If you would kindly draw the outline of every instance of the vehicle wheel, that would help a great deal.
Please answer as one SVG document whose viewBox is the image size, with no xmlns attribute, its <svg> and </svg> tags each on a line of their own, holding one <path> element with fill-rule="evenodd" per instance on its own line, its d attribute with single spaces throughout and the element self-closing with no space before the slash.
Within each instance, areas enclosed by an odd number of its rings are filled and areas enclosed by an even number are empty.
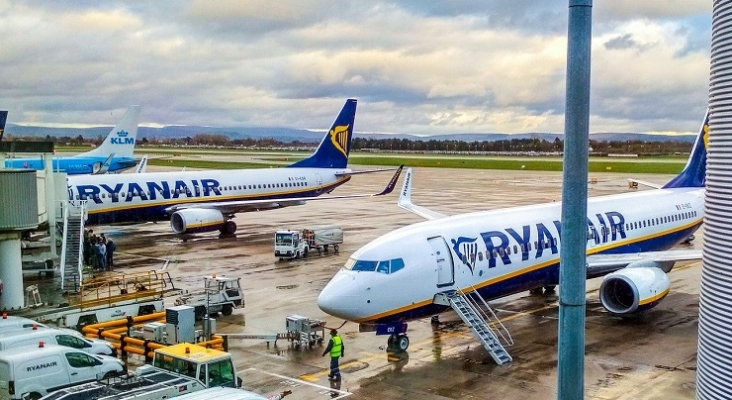
<svg viewBox="0 0 732 400">
<path fill-rule="evenodd" d="M 23 399 L 33 400 L 37 400 L 43 397 L 42 396 L 42 395 L 36 392 L 33 392 L 29 394 Z"/>
<path fill-rule="evenodd" d="M 556 287 L 556 285 L 548 285 L 543 287 L 545 288 L 544 289 L 545 293 L 551 293 L 555 291 Z"/>
<path fill-rule="evenodd" d="M 387 347 L 388 349 L 392 349 L 396 346 L 394 346 L 396 340 L 396 336 L 392 334 L 392 335 L 389 336 L 387 340 Z"/>
<path fill-rule="evenodd" d="M 405 335 L 399 335 L 396 340 L 395 346 L 398 351 L 403 352 L 407 350 L 409 346 L 409 338 Z"/>
<path fill-rule="evenodd" d="M 205 312 L 205 307 L 201 306 L 197 306 L 199 307 L 195 307 L 194 313 L 196 322 L 197 321 L 201 321 L 204 319 L 206 311 Z"/>
<path fill-rule="evenodd" d="M 304 250 L 303 257 L 304 258 L 308 256 L 308 250 L 307 246 Z"/>
<path fill-rule="evenodd" d="M 232 306 L 227 304 L 223 306 L 221 313 L 224 316 L 229 316 L 231 315 L 233 311 L 233 307 Z"/>
<path fill-rule="evenodd" d="M 334 245 L 334 250 L 336 253 L 339 252 L 339 245 L 335 244 L 337 245 Z"/>
</svg>

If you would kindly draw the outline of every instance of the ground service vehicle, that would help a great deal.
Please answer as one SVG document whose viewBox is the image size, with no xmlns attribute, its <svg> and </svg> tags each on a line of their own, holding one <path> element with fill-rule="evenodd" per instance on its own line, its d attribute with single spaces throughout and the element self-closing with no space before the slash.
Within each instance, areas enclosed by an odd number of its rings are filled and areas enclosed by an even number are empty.
<svg viewBox="0 0 732 400">
<path fill-rule="evenodd" d="M 240 282 L 240 278 L 218 277 L 214 274 L 213 277 L 204 277 L 204 289 L 199 291 L 187 292 L 182 295 L 175 300 L 175 306 L 185 305 L 194 307 L 196 320 L 202 320 L 206 314 L 219 313 L 225 316 L 230 316 L 235 308 L 239 308 L 245 306 L 244 297 Z"/>
<path fill-rule="evenodd" d="M 32 329 L 34 326 L 39 327 L 45 327 L 45 325 L 28 318 L 15 316 L 8 316 L 5 312 L 0 319 L 0 332 L 6 332 L 12 330 Z"/>
<path fill-rule="evenodd" d="M 129 377 L 114 378 L 108 381 L 101 381 L 62 389 L 47 396 L 42 400 L 162 400 L 185 395 L 189 393 L 202 391 L 208 388 L 221 387 L 239 392 L 237 388 L 241 386 L 241 380 L 237 375 L 229 353 L 187 343 L 156 349 L 154 353 L 152 365 L 145 365 L 137 368 L 135 376 Z M 219 398 L 213 395 L 205 398 Z"/>
<path fill-rule="evenodd" d="M 121 374 L 124 369 L 123 363 L 116 358 L 102 355 L 92 355 L 85 352 L 67 347 L 40 343 L 37 347 L 24 347 L 5 350 L 0 353 L 0 399 L 39 399 L 49 392 L 76 384 L 92 381 Z"/>
<path fill-rule="evenodd" d="M 37 346 L 40 341 L 48 345 L 55 344 L 83 351 L 92 354 L 100 354 L 113 356 L 117 353 L 114 348 L 106 340 L 90 339 L 85 337 L 78 332 L 71 330 L 64 330 L 48 328 L 40 328 L 36 329 L 23 329 L 0 332 L 0 351 L 22 347 Z"/>
<path fill-rule="evenodd" d="M 298 230 L 284 230 L 275 232 L 275 256 L 281 259 L 293 259 L 307 256 L 309 252 L 313 250 L 318 251 L 319 255 L 322 251 L 327 251 L 331 245 L 336 253 L 339 249 L 339 245 L 343 243 L 343 232 L 341 228 L 337 227 L 318 227 L 318 228 Z"/>
</svg>

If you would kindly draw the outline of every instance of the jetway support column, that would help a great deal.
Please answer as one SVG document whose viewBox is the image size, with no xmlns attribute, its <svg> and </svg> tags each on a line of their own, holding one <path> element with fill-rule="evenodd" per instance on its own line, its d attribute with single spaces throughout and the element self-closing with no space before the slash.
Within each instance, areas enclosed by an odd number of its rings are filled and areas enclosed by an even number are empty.
<svg viewBox="0 0 732 400">
<path fill-rule="evenodd" d="M 16 310 L 24 307 L 24 289 L 22 272 L 21 245 L 21 232 L 0 232 L 0 264 L 0 279 L 3 284 L 3 290 L 0 296 L 0 310 Z"/>
</svg>

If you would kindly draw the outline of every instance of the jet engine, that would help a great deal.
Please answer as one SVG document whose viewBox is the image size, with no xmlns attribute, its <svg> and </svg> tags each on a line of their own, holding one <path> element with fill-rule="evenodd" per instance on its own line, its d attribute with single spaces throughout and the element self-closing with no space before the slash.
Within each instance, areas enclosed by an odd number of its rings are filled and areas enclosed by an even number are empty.
<svg viewBox="0 0 732 400">
<path fill-rule="evenodd" d="M 636 313 L 647 310 L 656 306 L 668 293 L 670 285 L 670 281 L 666 273 L 661 269 L 661 265 L 652 261 L 644 261 L 633 263 L 622 269 L 605 276 L 600 288 L 600 299 L 602 304 L 611 314 L 624 315 Z"/>
<path fill-rule="evenodd" d="M 209 232 L 221 229 L 226 223 L 225 219 L 222 213 L 215 209 L 193 208 L 195 209 L 185 209 L 177 211 L 172 214 L 170 219 L 171 229 L 177 234 L 203 232 Z"/>
</svg>

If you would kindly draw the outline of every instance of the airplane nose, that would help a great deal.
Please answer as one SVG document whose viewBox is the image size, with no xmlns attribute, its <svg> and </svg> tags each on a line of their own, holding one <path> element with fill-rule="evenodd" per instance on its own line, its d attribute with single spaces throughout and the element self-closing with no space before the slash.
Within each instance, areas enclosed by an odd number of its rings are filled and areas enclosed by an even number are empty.
<svg viewBox="0 0 732 400">
<path fill-rule="evenodd" d="M 321 310 L 330 315 L 350 321 L 354 321 L 360 317 L 363 311 L 355 307 L 358 297 L 359 297 L 350 283 L 354 278 L 346 273 L 339 272 L 331 280 L 321 292 L 318 297 L 317 304 Z"/>
</svg>

